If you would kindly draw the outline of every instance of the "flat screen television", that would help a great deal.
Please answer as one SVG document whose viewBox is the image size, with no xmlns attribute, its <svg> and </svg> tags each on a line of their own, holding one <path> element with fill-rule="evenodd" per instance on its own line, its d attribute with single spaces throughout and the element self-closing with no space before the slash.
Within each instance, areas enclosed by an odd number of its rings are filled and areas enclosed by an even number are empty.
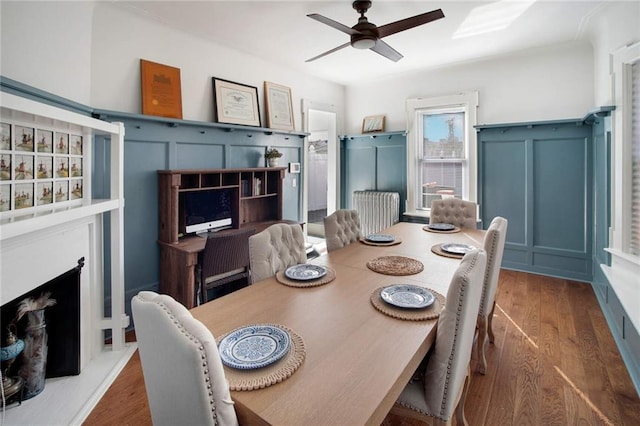
<svg viewBox="0 0 640 426">
<path fill-rule="evenodd" d="M 180 203 L 179 207 L 179 211 L 182 217 L 180 222 L 184 224 L 183 232 L 188 234 L 230 227 L 232 226 L 232 191 L 228 189 L 219 189 L 215 190 L 209 190 L 182 192 L 179 198 Z"/>
</svg>

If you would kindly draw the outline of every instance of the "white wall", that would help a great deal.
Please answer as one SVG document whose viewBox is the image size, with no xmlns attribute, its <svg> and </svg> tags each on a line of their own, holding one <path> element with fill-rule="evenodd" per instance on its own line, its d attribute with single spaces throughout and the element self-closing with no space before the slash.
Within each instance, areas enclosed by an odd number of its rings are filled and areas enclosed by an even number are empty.
<svg viewBox="0 0 640 426">
<path fill-rule="evenodd" d="M 347 133 L 359 133 L 363 116 L 386 114 L 386 131 L 406 130 L 405 100 L 409 98 L 448 95 L 470 90 L 477 90 L 479 95 L 478 124 L 487 124 L 549 120 L 581 117 L 594 107 L 592 49 L 588 42 L 574 42 L 546 48 L 531 49 L 504 57 L 499 57 L 437 69 L 402 75 L 370 84 L 347 87 L 348 106 L 347 111 Z"/>
<path fill-rule="evenodd" d="M 18 2 L 0 1 L 1 24 L 1 75 L 40 89 L 95 108 L 141 114 L 140 58 L 181 68 L 183 116 L 186 120 L 213 121 L 213 105 L 212 76 L 258 87 L 262 124 L 266 128 L 263 93 L 263 81 L 270 81 L 292 88 L 296 130 L 301 130 L 301 98 L 307 98 L 316 102 L 336 105 L 339 119 L 338 128 L 342 130 L 343 107 L 345 103 L 345 91 L 343 86 L 305 75 L 185 33 L 174 30 L 159 22 L 117 4 L 104 2 Z"/>
<path fill-rule="evenodd" d="M 288 86 L 292 89 L 296 131 L 301 129 L 301 99 L 305 98 L 324 103 L 337 105 L 340 110 L 337 115 L 342 116 L 345 95 L 343 86 L 291 71 L 286 68 L 173 29 L 136 12 L 111 4 L 101 3 L 96 6 L 93 26 L 92 89 L 91 98 L 93 107 L 136 113 L 141 113 L 139 60 L 144 59 L 169 65 L 181 69 L 183 108 L 183 117 L 190 120 L 213 121 L 213 103 L 212 76 L 258 87 L 262 124 L 266 127 L 263 92 L 264 80 Z"/>
<path fill-rule="evenodd" d="M 594 48 L 594 83 L 595 105 L 613 105 L 612 81 L 610 75 L 612 73 L 610 55 L 626 45 L 640 41 L 640 2 L 636 1 L 607 3 L 592 20 L 588 34 Z"/>
<path fill-rule="evenodd" d="M 86 105 L 90 104 L 90 79 L 93 2 L 20 2 L 2 0 L 0 4 L 0 53 L 0 75 Z"/>
</svg>

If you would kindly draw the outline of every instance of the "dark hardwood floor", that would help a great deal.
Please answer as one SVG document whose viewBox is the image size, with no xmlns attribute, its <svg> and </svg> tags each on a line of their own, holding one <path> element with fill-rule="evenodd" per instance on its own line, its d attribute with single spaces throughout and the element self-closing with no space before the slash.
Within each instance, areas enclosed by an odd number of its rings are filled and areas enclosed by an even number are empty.
<svg viewBox="0 0 640 426">
<path fill-rule="evenodd" d="M 494 321 L 495 343 L 487 347 L 488 372 L 484 376 L 473 372 L 465 409 L 466 417 L 470 425 L 636 425 L 640 416 L 640 400 L 621 358 L 592 289 L 588 284 L 518 272 L 502 270 L 500 277 Z M 87 419 L 84 425 L 145 425 L 151 423 L 139 358 L 136 352 L 122 372 Z M 383 425 L 407 426 L 420 424 L 388 415 Z"/>
</svg>

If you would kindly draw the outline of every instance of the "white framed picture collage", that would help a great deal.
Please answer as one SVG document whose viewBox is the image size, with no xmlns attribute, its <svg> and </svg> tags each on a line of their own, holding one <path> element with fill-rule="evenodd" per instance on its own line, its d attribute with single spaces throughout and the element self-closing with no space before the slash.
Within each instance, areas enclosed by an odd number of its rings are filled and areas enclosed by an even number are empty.
<svg viewBox="0 0 640 426">
<path fill-rule="evenodd" d="M 0 156 L 0 213 L 24 211 L 43 206 L 54 206 L 83 198 L 85 177 L 85 142 L 83 135 L 76 132 L 37 125 L 36 126 L 3 119 L 1 123 Z"/>
</svg>

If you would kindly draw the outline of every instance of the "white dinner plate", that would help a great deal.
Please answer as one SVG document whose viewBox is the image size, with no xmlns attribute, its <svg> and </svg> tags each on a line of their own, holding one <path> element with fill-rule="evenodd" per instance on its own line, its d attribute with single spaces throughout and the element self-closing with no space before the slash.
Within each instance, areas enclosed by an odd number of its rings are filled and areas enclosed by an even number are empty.
<svg viewBox="0 0 640 426">
<path fill-rule="evenodd" d="M 288 353 L 290 346 L 290 337 L 287 331 L 275 326 L 267 325 L 251 325 L 239 328 L 231 332 L 221 340 L 218 346 L 221 359 L 224 364 L 229 367 L 239 369 L 255 369 L 264 367 L 278 361 Z"/>
<path fill-rule="evenodd" d="M 395 237 L 393 235 L 387 234 L 370 234 L 366 236 L 366 240 L 370 242 L 379 243 L 390 243 L 395 241 Z"/>
<path fill-rule="evenodd" d="M 463 255 L 472 250 L 476 248 L 475 247 L 471 245 L 456 243 L 446 243 L 448 244 L 443 244 L 441 245 L 441 249 L 446 252 L 454 254 L 461 254 Z"/>
<path fill-rule="evenodd" d="M 451 224 L 445 223 L 435 223 L 427 225 L 429 229 L 441 231 L 450 231 L 455 229 L 455 226 Z"/>
<path fill-rule="evenodd" d="M 309 264 L 299 264 L 290 267 L 286 269 L 284 273 L 287 278 L 294 280 L 303 281 L 307 281 L 317 279 L 322 277 L 327 274 L 327 270 L 324 266 Z"/>
<path fill-rule="evenodd" d="M 393 285 L 383 288 L 381 292 L 381 297 L 385 302 L 398 307 L 405 308 L 418 309 L 427 307 L 435 302 L 435 297 L 432 292 L 429 291 L 422 287 L 408 284 L 401 284 L 397 285 Z"/>
</svg>

